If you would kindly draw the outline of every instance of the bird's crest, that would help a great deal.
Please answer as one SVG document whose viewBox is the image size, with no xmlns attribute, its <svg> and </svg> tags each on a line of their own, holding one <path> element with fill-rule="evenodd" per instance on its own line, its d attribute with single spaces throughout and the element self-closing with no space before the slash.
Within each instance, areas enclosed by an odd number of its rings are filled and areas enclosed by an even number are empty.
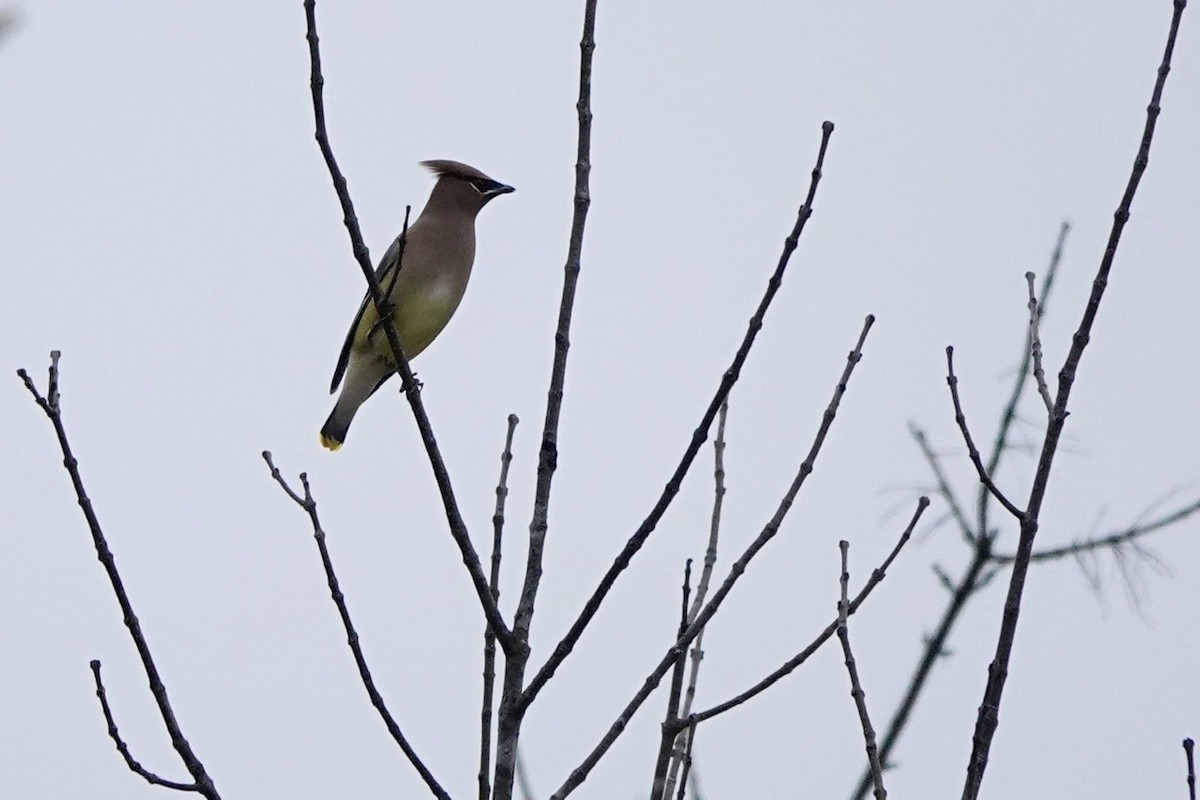
<svg viewBox="0 0 1200 800">
<path fill-rule="evenodd" d="M 440 177 L 453 177 L 472 182 L 479 180 L 491 181 L 491 178 L 477 169 L 463 163 L 451 160 L 428 160 L 421 162 L 421 165 L 429 169 L 436 175 Z"/>
</svg>

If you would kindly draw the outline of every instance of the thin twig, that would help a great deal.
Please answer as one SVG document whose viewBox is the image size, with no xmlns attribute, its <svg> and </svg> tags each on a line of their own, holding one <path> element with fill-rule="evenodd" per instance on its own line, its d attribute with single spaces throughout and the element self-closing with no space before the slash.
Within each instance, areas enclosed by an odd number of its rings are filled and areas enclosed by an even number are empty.
<svg viewBox="0 0 1200 800">
<path fill-rule="evenodd" d="M 840 598 L 838 605 L 837 634 L 842 646 L 844 661 L 851 682 L 851 695 L 854 701 L 862 728 L 866 751 L 872 774 L 875 797 L 879 800 L 886 800 L 887 794 L 883 784 L 882 769 L 879 758 L 874 729 L 870 721 L 863 690 L 850 644 L 847 621 L 849 604 L 848 591 L 849 580 L 848 561 L 849 542 L 841 539 L 839 546 L 841 555 Z"/>
<path fill-rule="evenodd" d="M 555 350 L 539 454 L 525 574 L 513 622 L 514 648 L 507 649 L 497 734 L 495 785 L 499 798 L 511 797 L 521 724 L 528 705 L 525 682 L 530 657 L 529 638 L 542 571 L 552 482 L 557 465 L 559 423 L 563 399 L 573 306 L 582 264 L 582 249 L 588 211 L 590 206 L 591 136 L 592 121 L 591 92 L 597 0 L 585 0 L 583 27 L 580 43 L 580 62 L 577 113 L 577 150 L 575 168 L 574 206 L 555 341 Z"/>
<path fill-rule="evenodd" d="M 1100 549 L 1116 548 L 1180 521 L 1200 511 L 1200 499 L 1150 522 L 1130 526 L 1121 531 L 1086 539 L 1064 546 L 1033 551 L 1029 556 L 1030 562 L 1051 561 Z M 1016 560 L 1016 555 L 1009 553 L 993 553 L 991 559 L 998 564 L 1010 564 Z"/>
<path fill-rule="evenodd" d="M 1194 740 L 1189 737 L 1184 739 L 1182 743 L 1185 753 L 1186 765 L 1187 769 L 1186 778 L 1190 800 L 1196 800 L 1197 796 L 1196 791 L 1196 779 L 1194 759 Z"/>
<path fill-rule="evenodd" d="M 667 781 L 667 776 L 674 744 L 678 737 L 678 725 L 680 704 L 683 688 L 686 663 L 686 650 L 680 650 L 672 667 L 672 678 L 668 693 L 666 713 L 661 727 L 660 748 L 656 760 L 650 800 L 663 800 L 670 797 Z M 676 638 L 682 637 L 689 625 L 689 600 L 691 588 L 692 559 L 686 560 L 679 625 L 676 634 Z"/>
<path fill-rule="evenodd" d="M 404 391 L 419 429 L 442 500 L 451 534 L 455 541 L 470 575 L 479 601 L 490 626 L 496 631 L 500 644 L 508 652 L 514 645 L 513 637 L 492 598 L 478 555 L 475 550 L 458 506 L 446 467 L 420 396 L 420 384 L 416 381 L 403 351 L 394 324 L 389 323 L 382 326 L 388 341 Z M 338 197 L 355 258 L 368 284 L 368 292 L 380 320 L 390 319 L 389 306 L 370 259 L 348 190 L 347 182 L 336 161 L 328 138 L 323 101 L 323 79 L 315 15 L 315 0 L 305 0 L 306 26 L 311 68 L 310 84 L 315 123 L 315 135 Z"/>
<path fill-rule="evenodd" d="M 1050 395 L 1046 381 L 1042 361 L 1042 351 L 1039 333 L 1039 322 L 1041 313 L 1039 309 L 1035 286 L 1036 275 L 1031 271 L 1027 271 L 1025 275 L 1028 291 L 1028 309 L 1030 315 L 1028 337 L 1033 368 L 1033 375 L 1039 394 L 1042 398 L 1047 414 L 1053 410 L 1053 400 Z"/>
<path fill-rule="evenodd" d="M 495 632 L 486 625 L 484 638 L 483 691 L 481 717 L 480 754 L 480 766 L 478 776 L 479 800 L 489 800 L 491 793 L 490 775 L 491 735 L 494 707 L 495 656 Z M 516 414 L 509 414 L 504 447 L 501 456 L 501 470 L 495 492 L 496 502 L 493 517 L 493 538 L 489 579 L 489 584 L 494 602 L 498 605 L 505 504 L 508 493 L 507 478 L 512 459 L 512 442 L 519 419 Z"/>
<path fill-rule="evenodd" d="M 654 530 L 680 489 L 684 478 L 703 444 L 722 403 L 736 382 L 773 299 L 778 291 L 791 256 L 812 212 L 812 206 L 821 176 L 825 154 L 835 125 L 828 121 L 823 124 L 819 152 L 805 200 L 798 210 L 796 223 L 786 239 L 779 261 L 756 311 L 750 321 L 747 332 L 729 368 L 724 372 L 716 392 L 696 429 L 679 463 L 651 511 L 627 542 L 606 573 L 563 638 L 526 688 L 521 700 L 522 706 L 528 706 L 571 652 L 619 576 L 628 566 Z"/>
<path fill-rule="evenodd" d="M 299 477 L 303 488 L 303 496 L 293 490 L 274 463 L 270 451 L 263 451 L 262 456 L 270 471 L 271 476 L 285 492 L 309 516 L 331 594 L 347 636 L 347 640 L 364 686 L 372 703 L 393 739 L 419 774 L 435 797 L 445 800 L 449 800 L 449 796 L 419 757 L 394 718 L 377 688 L 361 647 L 360 638 L 353 624 L 345 599 L 335 572 L 326 542 L 326 535 L 320 523 L 317 508 L 306 473 L 300 473 Z"/>
<path fill-rule="evenodd" d="M 683 759 L 682 771 L 679 782 L 676 796 L 676 800 L 684 800 L 689 780 L 692 775 L 692 767 L 693 759 L 692 754 L 695 737 L 695 723 L 689 723 L 682 735 L 686 740 L 686 748 Z"/>
<path fill-rule="evenodd" d="M 709 537 L 702 569 L 695 596 L 688 616 L 689 622 L 695 619 L 705 601 L 718 554 L 718 543 L 723 502 L 726 492 L 725 481 L 724 454 L 726 446 L 724 435 L 728 411 L 728 397 L 722 403 L 718 413 L 717 430 L 713 445 L 714 457 L 714 492 L 713 507 L 710 519 Z"/>
<path fill-rule="evenodd" d="M 727 397 L 722 404 L 718 415 L 717 430 L 713 443 L 714 459 L 714 496 L 708 544 L 705 554 L 701 575 L 688 617 L 689 623 L 696 618 L 703 606 L 717 558 L 721 513 L 726 492 L 725 483 L 724 454 L 726 446 L 724 435 L 729 405 Z M 682 767 L 685 774 L 679 792 L 683 792 L 686 786 L 686 762 L 690 754 L 695 727 L 689 726 L 677 736 L 672 749 L 672 757 L 664 793 L 668 797 L 672 794 Z M 689 651 L 690 669 L 682 706 L 677 716 L 685 718 L 690 715 L 694 701 L 700 668 L 704 655 L 703 647 L 704 631 L 700 630 Z"/>
<path fill-rule="evenodd" d="M 1174 10 L 1167 40 L 1150 102 L 1142 138 L 1126 188 L 1116 211 L 1108 242 L 1078 329 L 1058 377 L 1058 389 L 1026 509 L 1021 517 L 1021 532 L 1005 604 L 995 656 L 989 667 L 987 685 L 978 711 L 973 739 L 973 745 L 962 796 L 964 800 L 975 800 L 978 796 L 995 731 L 998 726 L 998 716 L 1016 632 L 1022 596 L 1037 531 L 1040 511 L 1047 489 L 1051 469 L 1068 413 L 1067 407 L 1083 352 L 1087 345 L 1136 191 L 1147 166 L 1155 125 L 1161 109 L 1161 98 L 1186 0 L 1174 0 Z"/>
<path fill-rule="evenodd" d="M 985 575 L 992 543 L 991 537 L 979 537 L 972 559 L 960 579 L 949 587 L 951 595 L 946 608 L 933 633 L 926 637 L 921 656 L 902 697 L 892 714 L 880 744 L 880 763 L 886 769 L 891 766 L 890 756 L 906 726 L 937 661 L 947 654 L 947 643 L 952 630 L 968 601 L 990 578 Z M 873 777 L 869 763 L 852 797 L 863 798 L 873 788 Z"/>
<path fill-rule="evenodd" d="M 1012 427 L 1017 419 L 1017 409 L 1031 370 L 1032 347 L 1027 328 L 1023 343 L 1022 354 L 1012 389 L 1001 415 L 990 457 L 986 465 L 986 474 L 995 477 L 999 469 L 1003 455 L 1011 446 L 1009 440 Z M 1066 240 L 1070 230 L 1070 223 L 1064 220 L 1061 224 L 1051 256 L 1039 291 L 1041 316 L 1045 315 L 1048 304 L 1061 262 Z M 985 485 L 979 484 L 977 499 L 978 530 L 980 535 L 993 536 L 989 523 L 990 507 L 990 493 Z"/>
<path fill-rule="evenodd" d="M 97 696 L 100 702 L 103 714 L 106 721 L 108 733 L 130 770 L 141 776 L 151 784 L 182 791 L 195 792 L 200 791 L 195 783 L 183 783 L 167 780 L 145 769 L 131 754 L 126 743 L 122 739 L 108 703 L 105 688 L 102 681 L 100 672 L 101 664 L 100 660 L 91 660 L 90 666 L 93 673 Z"/>
<path fill-rule="evenodd" d="M 147 677 L 150 689 L 173 746 L 196 784 L 194 790 L 209 800 L 219 800 L 220 795 L 202 763 L 184 736 L 175 716 L 164 684 L 153 659 L 148 643 L 131 603 L 93 506 L 84 486 L 78 462 L 71 450 L 61 413 L 58 364 L 61 355 L 59 351 L 51 351 L 47 393 L 42 397 L 25 369 L 18 369 L 17 374 L 52 423 L 64 458 L 63 464 L 71 479 L 78 503 L 85 517 L 99 561 L 102 563 L 122 612 L 123 621 L 129 631 Z"/>
<path fill-rule="evenodd" d="M 769 688 L 801 665 L 835 634 L 838 625 L 836 617 L 810 644 L 766 677 L 745 691 L 706 710 L 689 715 L 688 721 L 696 724 L 724 713 L 743 704 Z M 875 588 L 886 576 L 887 570 L 911 537 L 913 531 L 929 504 L 929 498 L 922 496 L 912 517 L 892 550 L 879 567 L 874 570 L 866 583 L 847 607 L 847 617 L 855 614 Z"/>
<path fill-rule="evenodd" d="M 980 481 L 1005 509 L 1019 519 L 1022 517 L 1023 512 L 1007 499 L 994 483 L 988 473 L 982 461 L 980 453 L 975 445 L 968 428 L 958 392 L 958 379 L 954 372 L 953 363 L 953 346 L 947 346 L 945 351 L 947 360 L 947 383 L 950 389 L 955 412 L 955 420 L 961 432 L 967 446 L 970 459 L 976 470 Z"/>
<path fill-rule="evenodd" d="M 863 345 L 875 318 L 868 314 L 855 347 L 847 357 L 847 363 L 820 424 L 812 445 L 771 519 L 733 564 L 721 585 L 685 631 L 669 649 L 593 750 L 552 796 L 552 800 L 560 800 L 579 786 L 624 730 L 632 717 L 720 607 L 752 560 L 778 532 L 800 489 L 813 469 L 817 457 L 832 424 L 854 368 L 861 359 Z"/>
<path fill-rule="evenodd" d="M 584 29 L 580 45 L 581 53 L 578 101 L 576 105 L 578 122 L 577 153 L 575 168 L 574 208 L 555 340 L 555 349 L 538 464 L 533 514 L 530 526 L 530 542 L 525 580 L 514 621 L 514 627 L 522 641 L 527 641 L 541 576 L 545 537 L 547 532 L 550 491 L 557 464 L 557 437 L 563 399 L 573 306 L 582 264 L 582 251 L 588 211 L 590 207 L 591 131 L 593 116 L 591 108 L 591 87 L 596 7 L 596 0 L 588 0 L 585 9 Z"/>
</svg>

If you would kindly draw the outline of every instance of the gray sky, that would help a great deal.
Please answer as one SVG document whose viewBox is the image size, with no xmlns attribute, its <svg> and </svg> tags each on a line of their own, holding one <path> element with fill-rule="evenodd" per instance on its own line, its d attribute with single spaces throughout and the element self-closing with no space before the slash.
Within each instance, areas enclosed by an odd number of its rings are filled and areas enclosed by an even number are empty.
<svg viewBox="0 0 1200 800">
<path fill-rule="evenodd" d="M 365 405 L 342 453 L 323 452 L 315 435 L 332 402 L 324 390 L 363 287 L 313 135 L 301 3 L 36 2 L 17 5 L 18 23 L 0 42 L 0 264 L 0 349 L 10 379 L 0 395 L 0 502 L 6 510 L 0 576 L 0 797 L 162 798 L 125 769 L 105 735 L 86 663 L 99 657 L 122 732 L 147 768 L 181 779 L 44 419 L 11 371 L 24 365 L 43 383 L 48 350 L 61 348 L 66 419 L 89 488 L 190 740 L 227 798 L 421 797 L 425 789 L 387 737 L 357 679 L 303 514 L 272 484 L 258 453 L 269 448 L 287 474 L 309 471 L 338 569 L 379 685 L 427 762 L 455 797 L 474 793 L 482 619 L 444 522 L 414 422 L 394 390 Z M 1062 218 L 1074 226 L 1043 332 L 1049 370 L 1058 370 L 1083 307 L 1136 148 L 1171 12 L 1170 2 L 1020 2 L 601 4 L 597 31 L 593 195 L 572 342 L 546 568 L 533 642 L 539 663 L 659 493 L 740 339 L 803 195 L 825 118 L 837 122 L 813 219 L 732 400 L 723 564 L 767 521 L 809 444 L 865 313 L 879 318 L 819 464 L 777 540 L 749 572 L 707 635 L 699 702 L 707 706 L 747 686 L 809 641 L 834 613 L 838 538 L 849 538 L 856 585 L 887 552 L 929 478 L 906 424 L 925 426 L 963 493 L 975 491 L 945 391 L 943 346 L 955 344 L 964 402 L 978 439 L 988 440 L 1010 384 L 1026 323 L 1024 271 L 1043 271 Z M 506 611 L 519 578 L 571 209 L 580 3 L 324 3 L 319 9 L 331 135 L 374 255 L 398 232 L 406 202 L 418 212 L 432 183 L 419 159 L 459 158 L 518 188 L 481 214 L 475 276 L 455 320 L 415 366 L 472 535 L 486 541 L 505 415 L 520 414 L 509 509 Z M 1194 344 L 1200 339 L 1200 10 L 1185 17 L 1152 155 L 1073 396 L 1038 541 L 1050 545 L 1119 527 L 1200 494 L 1200 385 Z M 986 797 L 1183 797 L 1182 736 L 1200 734 L 1200 523 L 1193 520 L 1148 540 L 1170 573 L 1144 569 L 1140 607 L 1131 606 L 1111 558 L 1099 560 L 1105 590 L 1098 600 L 1072 561 L 1033 570 L 985 791 Z M 527 721 L 524 741 L 534 786 L 547 796 L 596 742 L 671 639 L 683 559 L 702 556 L 712 489 L 707 451 L 670 513 Z M 702 729 L 695 754 L 708 797 L 845 797 L 858 778 L 863 749 L 839 651 L 831 646 L 772 693 Z M 967 613 L 887 777 L 893 797 L 945 797 L 959 793 L 1007 581 L 996 581 Z M 957 567 L 968 555 L 950 527 L 917 538 L 851 627 L 869 705 L 881 727 L 944 600 L 929 564 Z M 663 700 L 656 696 L 577 796 L 633 799 L 647 793 Z M 1033 457 L 1018 452 L 998 480 L 1018 499 L 1027 493 Z M 1027 402 L 1019 440 L 1040 442 L 1042 418 Z"/>
</svg>

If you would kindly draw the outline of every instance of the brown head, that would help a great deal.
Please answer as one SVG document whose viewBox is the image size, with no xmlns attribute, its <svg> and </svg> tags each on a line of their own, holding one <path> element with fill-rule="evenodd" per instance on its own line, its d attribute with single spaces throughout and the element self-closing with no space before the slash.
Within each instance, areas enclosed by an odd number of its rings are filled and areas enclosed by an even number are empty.
<svg viewBox="0 0 1200 800">
<path fill-rule="evenodd" d="M 473 217 L 485 204 L 498 195 L 514 192 L 514 188 L 494 180 L 477 169 L 462 163 L 450 160 L 430 160 L 420 162 L 438 177 L 425 209 L 454 210 L 468 213 Z"/>
</svg>

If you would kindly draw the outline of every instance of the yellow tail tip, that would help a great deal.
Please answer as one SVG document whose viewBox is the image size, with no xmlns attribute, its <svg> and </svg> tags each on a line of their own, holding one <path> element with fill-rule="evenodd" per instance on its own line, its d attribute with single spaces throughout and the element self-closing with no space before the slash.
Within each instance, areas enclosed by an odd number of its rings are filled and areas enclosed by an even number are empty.
<svg viewBox="0 0 1200 800">
<path fill-rule="evenodd" d="M 320 443 L 327 449 L 335 452 L 341 449 L 343 442 L 322 433 L 320 436 Z"/>
</svg>

